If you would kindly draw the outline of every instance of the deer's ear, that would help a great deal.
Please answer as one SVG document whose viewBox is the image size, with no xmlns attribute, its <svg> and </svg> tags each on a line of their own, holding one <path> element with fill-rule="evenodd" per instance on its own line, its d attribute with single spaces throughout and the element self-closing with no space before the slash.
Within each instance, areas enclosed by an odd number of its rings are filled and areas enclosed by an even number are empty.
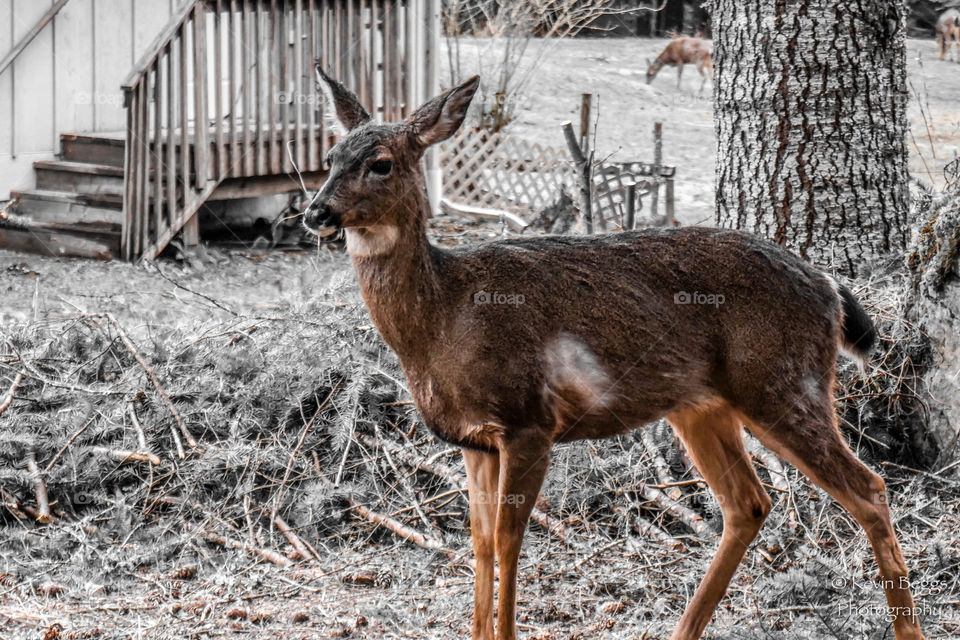
<svg viewBox="0 0 960 640">
<path fill-rule="evenodd" d="M 435 97 L 423 105 L 407 118 L 406 125 L 409 131 L 423 149 L 448 138 L 459 129 L 465 119 L 469 105 L 479 86 L 479 75 L 473 77 Z"/>
<path fill-rule="evenodd" d="M 338 135 L 343 135 L 370 119 L 370 116 L 354 93 L 326 74 L 318 61 L 315 66 L 318 87 L 324 97 L 324 115 L 330 128 Z"/>
</svg>

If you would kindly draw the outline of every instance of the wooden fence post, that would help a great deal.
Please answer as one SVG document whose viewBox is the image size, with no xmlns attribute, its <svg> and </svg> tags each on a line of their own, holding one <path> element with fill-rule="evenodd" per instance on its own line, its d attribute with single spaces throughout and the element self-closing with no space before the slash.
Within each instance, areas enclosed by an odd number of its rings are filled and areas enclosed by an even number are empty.
<svg viewBox="0 0 960 640">
<path fill-rule="evenodd" d="M 589 131 L 589 127 L 591 116 L 591 112 L 592 94 L 588 93 L 582 93 L 581 100 L 580 136 L 579 141 L 581 150 L 585 156 L 589 155 L 590 150 Z"/>
<path fill-rule="evenodd" d="M 624 216 L 622 226 L 622 231 L 633 230 L 635 227 L 635 210 L 636 184 L 634 183 L 627 187 Z"/>
<path fill-rule="evenodd" d="M 653 131 L 654 143 L 654 157 L 652 173 L 653 175 L 653 181 L 651 196 L 651 210 L 650 215 L 652 220 L 656 220 L 658 215 L 658 203 L 661 180 L 662 150 L 662 122 L 655 122 Z"/>
</svg>

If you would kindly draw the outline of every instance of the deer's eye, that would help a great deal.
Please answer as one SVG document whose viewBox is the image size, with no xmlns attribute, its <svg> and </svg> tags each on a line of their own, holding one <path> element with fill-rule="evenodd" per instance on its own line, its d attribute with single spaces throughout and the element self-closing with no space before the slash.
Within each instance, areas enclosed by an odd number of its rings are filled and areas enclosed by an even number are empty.
<svg viewBox="0 0 960 640">
<path fill-rule="evenodd" d="M 370 173 L 379 176 L 386 176 L 391 172 L 393 164 L 391 160 L 385 159 L 381 159 L 372 163 L 369 168 Z"/>
</svg>

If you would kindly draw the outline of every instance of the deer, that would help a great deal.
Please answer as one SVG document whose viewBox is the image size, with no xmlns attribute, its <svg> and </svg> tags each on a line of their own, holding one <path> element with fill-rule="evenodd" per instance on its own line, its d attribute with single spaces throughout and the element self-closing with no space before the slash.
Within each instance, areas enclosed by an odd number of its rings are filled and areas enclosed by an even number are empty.
<svg viewBox="0 0 960 640">
<path fill-rule="evenodd" d="M 951 48 L 955 46 L 960 39 L 960 11 L 951 8 L 945 11 L 939 18 L 936 24 L 937 41 L 939 53 L 939 59 L 944 60 Z M 960 61 L 955 49 L 954 54 L 955 61 Z"/>
<path fill-rule="evenodd" d="M 326 156 L 330 173 L 305 210 L 303 224 L 320 242 L 342 235 L 365 305 L 384 342 L 397 354 L 413 400 L 424 423 L 435 436 L 460 448 L 467 475 L 469 522 L 476 563 L 472 640 L 515 640 L 518 560 L 527 523 L 548 471 L 555 443 L 613 437 L 665 417 L 720 504 L 723 526 L 715 558 L 672 633 L 673 640 L 699 639 L 772 506 L 744 447 L 743 429 L 801 471 L 848 510 L 870 538 L 898 640 L 922 639 L 903 557 L 891 520 L 883 480 L 856 457 L 838 431 L 833 391 L 839 349 L 865 362 L 877 337 L 871 320 L 848 288 L 775 243 L 741 231 L 695 227 L 659 228 L 589 236 L 536 236 L 504 239 L 456 248 L 439 248 L 427 239 L 427 219 L 432 214 L 420 161 L 427 149 L 453 135 L 461 126 L 480 83 L 477 75 L 427 101 L 400 122 L 375 122 L 356 96 L 316 63 L 316 75 L 329 117 L 341 136 Z M 494 567 L 500 568 L 494 627 Z M 699 304 L 707 294 L 723 304 Z"/>
<path fill-rule="evenodd" d="M 648 66 L 646 74 L 646 83 L 650 84 L 662 67 L 666 65 L 676 66 L 678 71 L 677 88 L 680 89 L 683 68 L 686 63 L 695 64 L 701 75 L 702 79 L 699 91 L 702 93 L 708 74 L 713 82 L 713 66 L 711 45 L 701 38 L 681 37 L 672 40 L 653 62 L 647 58 Z"/>
</svg>

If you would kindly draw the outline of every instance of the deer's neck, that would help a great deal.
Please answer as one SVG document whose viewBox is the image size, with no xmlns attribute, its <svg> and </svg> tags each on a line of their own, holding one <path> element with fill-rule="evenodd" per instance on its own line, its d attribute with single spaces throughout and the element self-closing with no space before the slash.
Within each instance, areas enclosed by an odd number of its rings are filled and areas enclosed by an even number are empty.
<svg viewBox="0 0 960 640">
<path fill-rule="evenodd" d="M 387 343 L 400 357 L 406 367 L 425 353 L 424 343 L 437 329 L 437 300 L 439 296 L 439 282 L 435 254 L 439 251 L 428 243 L 424 219 L 417 215 L 417 220 L 405 227 L 382 226 L 359 230 L 347 229 L 347 248 L 357 273 L 360 289 L 374 323 Z"/>
</svg>

